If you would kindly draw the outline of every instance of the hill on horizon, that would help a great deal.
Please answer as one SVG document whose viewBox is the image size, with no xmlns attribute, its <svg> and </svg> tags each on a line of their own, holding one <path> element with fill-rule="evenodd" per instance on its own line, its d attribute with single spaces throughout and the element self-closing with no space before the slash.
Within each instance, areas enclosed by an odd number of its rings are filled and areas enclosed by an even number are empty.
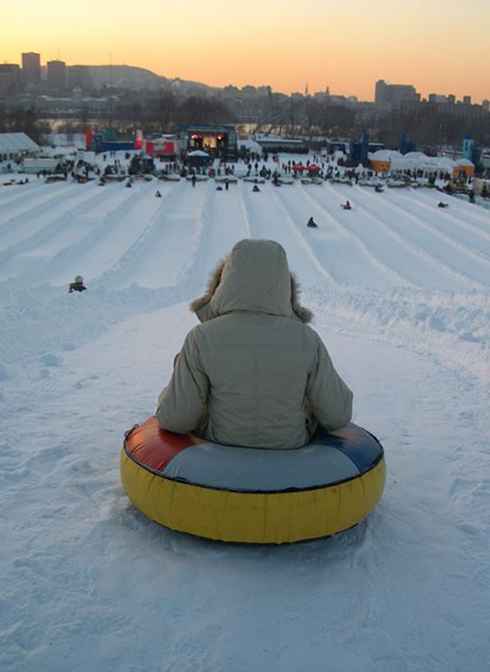
<svg viewBox="0 0 490 672">
<path fill-rule="evenodd" d="M 123 88 L 144 89 L 160 89 L 162 85 L 171 87 L 183 92 L 199 91 L 204 92 L 211 90 L 215 88 L 199 82 L 189 81 L 178 78 L 172 79 L 159 75 L 148 69 L 136 66 L 126 65 L 92 65 L 88 66 L 72 65 L 69 69 L 83 67 L 87 68 L 93 83 L 95 87 L 99 88 L 106 85 L 111 85 Z"/>
</svg>

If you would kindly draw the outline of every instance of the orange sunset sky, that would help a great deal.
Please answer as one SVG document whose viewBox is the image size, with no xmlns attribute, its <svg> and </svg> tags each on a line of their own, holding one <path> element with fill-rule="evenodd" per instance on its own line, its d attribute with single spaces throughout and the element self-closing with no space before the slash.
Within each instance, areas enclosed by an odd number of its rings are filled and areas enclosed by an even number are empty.
<svg viewBox="0 0 490 672">
<path fill-rule="evenodd" d="M 357 96 L 364 100 L 373 100 L 375 79 L 384 79 L 393 83 L 411 83 L 425 96 L 430 92 L 472 96 L 475 103 L 490 97 L 490 2 L 486 0 L 424 0 L 239 0 L 171 0 L 130 0 L 13 0 L 0 3 L 0 61 L 19 63 L 21 51 L 41 52 L 43 62 L 60 57 L 69 64 L 113 64 L 128 64 L 148 68 L 159 74 L 204 82 L 213 85 L 270 84 L 276 91 L 302 91 L 308 82 L 310 92 L 324 89 L 328 84 L 332 93 Z"/>
</svg>

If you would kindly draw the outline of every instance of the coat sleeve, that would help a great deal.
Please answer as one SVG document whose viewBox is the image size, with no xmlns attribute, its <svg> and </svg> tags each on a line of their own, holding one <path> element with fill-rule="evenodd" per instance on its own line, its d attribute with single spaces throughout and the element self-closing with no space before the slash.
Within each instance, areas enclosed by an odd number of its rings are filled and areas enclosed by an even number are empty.
<svg viewBox="0 0 490 672">
<path fill-rule="evenodd" d="M 209 381 L 200 363 L 199 353 L 195 339 L 192 331 L 186 338 L 182 351 L 176 359 L 172 377 L 168 385 L 162 392 L 159 397 L 156 416 L 162 429 L 178 433 L 187 433 L 196 430 L 200 425 L 207 412 L 207 405 L 209 386 Z"/>
<path fill-rule="evenodd" d="M 309 376 L 307 387 L 307 397 L 312 413 L 321 425 L 327 430 L 334 430 L 344 426 L 351 420 L 352 412 L 353 393 L 342 379 L 335 369 L 328 353 L 322 341 L 318 339 L 315 359 L 313 368 Z"/>
</svg>

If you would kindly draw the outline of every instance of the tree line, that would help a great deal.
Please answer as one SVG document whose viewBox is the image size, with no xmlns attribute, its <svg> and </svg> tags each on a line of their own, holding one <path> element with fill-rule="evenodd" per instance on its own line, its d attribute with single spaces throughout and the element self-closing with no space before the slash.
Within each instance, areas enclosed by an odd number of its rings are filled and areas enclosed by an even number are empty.
<svg viewBox="0 0 490 672">
<path fill-rule="evenodd" d="M 412 109 L 383 112 L 363 107 L 345 106 L 316 98 L 288 96 L 273 93 L 257 101 L 254 122 L 258 130 L 266 130 L 286 135 L 307 136 L 319 135 L 357 140 L 364 130 L 368 130 L 371 139 L 382 143 L 389 148 L 397 148 L 403 132 L 420 148 L 441 145 L 460 146 L 465 137 L 471 137 L 483 146 L 490 146 L 490 114 L 483 111 L 462 116 L 445 112 L 432 105 L 420 105 Z M 146 132 L 173 133 L 179 125 L 237 123 L 241 122 L 240 101 L 231 102 L 220 98 L 200 95 L 180 96 L 171 91 L 163 91 L 140 94 L 129 93 L 113 103 L 110 113 L 105 113 L 103 121 L 110 120 L 121 127 L 141 128 Z M 0 132 L 23 131 L 37 142 L 50 130 L 49 125 L 41 120 L 35 110 L 7 109 L 0 107 Z M 81 112 L 78 120 L 66 121 L 66 131 L 81 131 L 90 121 L 90 111 L 86 109 Z"/>
</svg>

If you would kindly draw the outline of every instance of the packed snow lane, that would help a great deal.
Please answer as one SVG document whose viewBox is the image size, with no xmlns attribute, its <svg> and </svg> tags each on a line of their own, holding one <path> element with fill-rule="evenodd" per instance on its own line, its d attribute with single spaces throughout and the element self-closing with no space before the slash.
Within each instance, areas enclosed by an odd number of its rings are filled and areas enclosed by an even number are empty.
<svg viewBox="0 0 490 672">
<path fill-rule="evenodd" d="M 419 219 L 423 219 L 424 224 L 434 229 L 447 240 L 462 248 L 462 253 L 470 253 L 473 257 L 477 254 L 477 262 L 481 263 L 483 258 L 488 262 L 490 258 L 490 217 L 487 216 L 487 227 L 481 226 L 469 223 L 471 215 L 475 211 L 475 206 L 465 206 L 456 214 L 452 213 L 453 208 L 441 209 L 437 207 L 440 194 L 434 195 L 417 193 L 416 200 L 409 194 L 392 193 L 388 195 L 388 200 L 399 207 L 401 207 L 412 215 Z M 457 199 L 451 199 L 451 207 L 453 203 Z"/>
<path fill-rule="evenodd" d="M 202 212 L 202 217 L 200 243 L 193 260 L 192 267 L 181 286 L 189 296 L 202 293 L 211 271 L 230 251 L 236 242 L 244 238 L 250 237 L 249 223 L 240 196 L 235 192 L 239 189 L 239 185 L 230 185 L 229 190 L 217 191 L 216 185 L 211 182 L 208 188 L 208 197 Z"/>
<path fill-rule="evenodd" d="M 291 270 L 298 274 L 305 286 L 314 286 L 320 284 L 335 284 L 336 282 L 329 269 L 322 266 L 312 252 L 310 247 L 298 231 L 288 212 L 274 194 L 275 187 L 268 184 L 260 186 L 261 192 L 253 192 L 251 183 L 242 183 L 240 187 L 244 206 L 250 226 L 250 230 L 252 238 L 272 239 L 280 243 L 286 249 Z"/>
<path fill-rule="evenodd" d="M 341 216 L 335 216 L 325 210 L 312 195 L 319 186 L 303 187 L 297 185 L 295 189 L 287 188 L 276 191 L 277 197 L 281 200 L 291 219 L 303 236 L 312 252 L 324 269 L 326 267 L 339 284 L 358 285 L 382 288 L 382 289 L 406 283 L 400 275 L 377 260 L 358 236 L 341 220 Z M 305 227 L 305 212 L 310 212 L 320 227 L 314 230 Z"/>
<path fill-rule="evenodd" d="M 170 374 L 173 358 L 189 329 L 196 323 L 186 306 L 175 306 L 124 322 L 48 367 L 49 375 L 28 384 L 29 404 L 9 394 L 10 381 L 5 381 L 6 411 L 1 417 L 0 504 L 8 532 L 0 559 L 3 591 L 0 614 L 0 666 L 3 672 L 26 672 L 101 669 L 154 672 L 177 669 L 186 671 L 323 670 L 328 659 L 337 669 L 368 672 L 451 672 L 486 669 L 490 650 L 487 637 L 490 618 L 490 560 L 488 509 L 490 502 L 489 406 L 482 403 L 482 389 L 472 380 L 379 339 L 338 334 L 345 324 L 330 313 L 328 303 L 316 303 L 306 294 L 305 301 L 317 314 L 316 327 L 328 346 L 337 367 L 355 391 L 355 420 L 378 435 L 387 451 L 388 481 L 383 501 L 365 523 L 337 537 L 305 544 L 270 548 L 217 544 L 171 532 L 149 521 L 130 505 L 119 483 L 118 455 L 123 431 L 155 409 L 157 395 Z"/>
<path fill-rule="evenodd" d="M 63 199 L 64 208 L 54 208 L 45 216 L 43 227 L 0 253 L 0 260 L 6 260 L 0 273 L 0 278 L 16 277 L 25 281 L 41 278 L 56 283 L 55 275 L 60 261 L 59 257 L 64 255 L 69 248 L 75 248 L 75 263 L 79 262 L 78 257 L 83 255 L 89 247 L 88 241 L 97 229 L 103 225 L 106 216 L 127 200 L 127 195 L 122 191 L 114 191 L 109 195 L 90 186 L 71 199 Z M 58 284 L 66 284 L 75 274 L 71 266 Z"/>
<path fill-rule="evenodd" d="M 26 196 L 26 190 L 33 194 L 36 192 L 43 192 L 47 189 L 50 189 L 56 185 L 46 185 L 44 180 L 39 180 L 33 181 L 31 177 L 27 185 L 14 185 L 6 189 L 0 189 L 0 212 L 2 213 L 6 212 L 8 206 L 9 208 L 13 206 L 15 207 L 18 203 L 22 203 Z M 19 179 L 17 174 L 14 179 Z M 57 186 L 60 186 L 59 182 Z"/>
<path fill-rule="evenodd" d="M 380 200 L 379 205 L 374 205 L 367 199 L 374 198 L 360 189 L 328 185 L 326 189 L 311 193 L 328 212 L 338 217 L 342 212 L 343 221 L 363 242 L 377 260 L 397 273 L 409 284 L 435 289 L 443 287 L 460 288 L 473 286 L 470 281 L 434 259 L 430 250 L 408 240 L 391 226 L 393 218 L 392 214 L 387 214 L 387 207 Z M 353 209 L 349 211 L 343 210 L 338 206 L 347 199 L 351 201 Z M 384 194 L 375 194 L 381 198 Z"/>
<path fill-rule="evenodd" d="M 140 235 L 122 257 L 116 267 L 107 276 L 107 281 L 120 286 L 127 287 L 134 283 L 151 288 L 174 286 L 182 281 L 185 275 L 189 272 L 199 253 L 202 242 L 203 230 L 203 214 L 207 206 L 211 185 L 206 182 L 197 184 L 196 188 L 192 188 L 189 183 L 184 181 L 171 186 L 157 212 L 157 216 L 147 222 Z M 155 199 L 157 203 L 161 200 Z"/>
<path fill-rule="evenodd" d="M 45 185 L 45 191 L 30 190 L 29 185 L 24 186 L 24 198 L 13 211 L 8 207 L 4 210 L 0 207 L 0 250 L 4 250 L 33 235 L 51 221 L 52 217 L 66 209 L 68 199 L 72 197 L 79 197 L 81 202 L 87 198 L 87 190 L 80 186 L 63 182 L 52 185 Z"/>
<path fill-rule="evenodd" d="M 424 219 L 432 219 L 432 213 L 423 219 L 420 214 L 415 216 L 389 198 L 385 199 L 381 206 L 379 194 L 367 192 L 362 190 L 362 207 L 368 213 L 374 214 L 382 222 L 408 244 L 425 251 L 433 258 L 433 263 L 447 269 L 465 282 L 477 286 L 487 285 L 490 277 L 490 262 L 473 252 L 466 246 L 456 242 L 444 232 L 439 231 L 432 223 L 427 223 Z M 437 209 L 434 219 L 441 216 L 441 210 Z M 357 193 L 362 189 L 358 188 Z"/>
<path fill-rule="evenodd" d="M 163 199 L 154 198 L 155 186 L 144 182 L 135 184 L 130 191 L 119 184 L 107 186 L 103 189 L 113 190 L 107 205 L 97 216 L 96 226 L 91 227 L 85 237 L 64 249 L 53 260 L 48 278 L 54 284 L 63 284 L 73 277 L 73 268 L 83 269 L 83 277 L 90 280 L 100 277 L 117 264 L 134 242 L 161 214 L 163 207 Z M 166 189 L 160 190 L 165 194 L 171 193 L 172 187 L 167 185 Z"/>
</svg>

